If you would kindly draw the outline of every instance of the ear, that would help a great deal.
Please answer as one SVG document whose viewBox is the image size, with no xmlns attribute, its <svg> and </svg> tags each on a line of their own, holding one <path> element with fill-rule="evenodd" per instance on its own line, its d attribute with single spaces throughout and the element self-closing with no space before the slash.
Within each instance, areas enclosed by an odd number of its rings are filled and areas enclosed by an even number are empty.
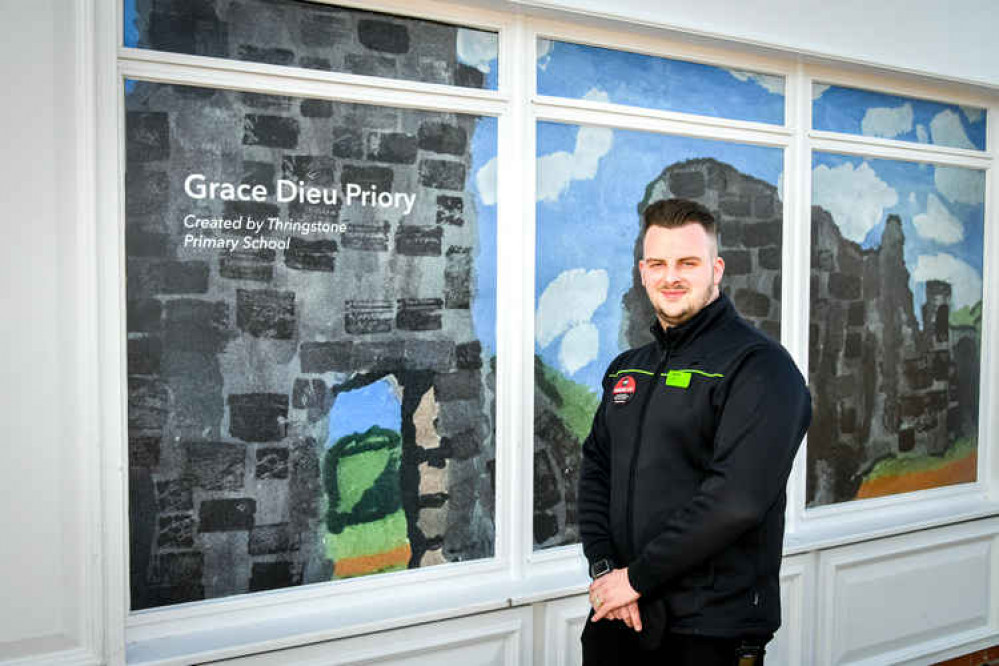
<svg viewBox="0 0 999 666">
<path fill-rule="evenodd" d="M 725 263 L 723 258 L 719 256 L 715 260 L 713 266 L 713 282 L 716 287 L 719 285 L 724 273 Z"/>
<path fill-rule="evenodd" d="M 645 259 L 641 259 L 638 265 L 640 274 L 641 284 L 646 287 L 645 273 L 646 271 L 646 264 L 644 260 Z"/>
</svg>

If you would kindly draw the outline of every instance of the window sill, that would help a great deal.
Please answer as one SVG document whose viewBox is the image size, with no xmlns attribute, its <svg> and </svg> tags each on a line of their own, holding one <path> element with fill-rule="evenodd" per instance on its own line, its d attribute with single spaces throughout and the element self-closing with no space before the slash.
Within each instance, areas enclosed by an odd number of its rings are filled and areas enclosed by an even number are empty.
<svg viewBox="0 0 999 666">
<path fill-rule="evenodd" d="M 963 488 L 930 490 L 883 499 L 865 500 L 838 506 L 808 510 L 796 526 L 785 535 L 784 556 L 788 556 L 880 539 L 999 515 L 999 502 L 991 501 L 983 493 Z"/>
</svg>

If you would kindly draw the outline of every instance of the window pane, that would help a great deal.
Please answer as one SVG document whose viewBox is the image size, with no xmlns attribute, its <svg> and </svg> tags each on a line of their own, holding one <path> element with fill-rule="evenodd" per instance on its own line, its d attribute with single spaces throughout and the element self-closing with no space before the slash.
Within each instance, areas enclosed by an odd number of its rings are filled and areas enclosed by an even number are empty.
<svg viewBox="0 0 999 666">
<path fill-rule="evenodd" d="M 985 109 L 891 95 L 864 90 L 817 84 L 813 85 L 813 125 L 815 129 L 976 150 L 986 150 L 986 113 Z"/>
<path fill-rule="evenodd" d="M 443 23 L 294 0 L 124 0 L 124 46 L 312 69 L 495 90 L 497 86 L 498 34 Z"/>
<path fill-rule="evenodd" d="M 606 366 L 620 351 L 649 342 L 653 314 L 637 272 L 640 211 L 655 200 L 677 196 L 696 200 L 709 207 L 719 221 L 720 251 L 727 264 L 722 285 L 743 315 L 775 337 L 780 334 L 782 208 L 779 191 L 783 154 L 777 149 L 630 131 L 539 122 L 538 143 L 534 452 L 534 542 L 536 549 L 577 542 L 576 489 L 581 443 L 587 434 L 600 397 L 601 383 Z"/>
<path fill-rule="evenodd" d="M 132 81 L 126 97 L 126 220 L 131 572 L 133 610 L 440 563 L 489 557 L 493 555 L 493 372 L 495 356 L 495 119 Z"/>
<path fill-rule="evenodd" d="M 971 481 L 976 479 L 976 464 L 982 306 L 984 171 L 816 153 L 813 162 L 812 249 L 810 325 L 810 381 L 815 407 L 808 443 L 808 506 L 816 506 Z"/>
<path fill-rule="evenodd" d="M 732 119 L 778 124 L 784 124 L 784 79 L 780 76 L 749 72 L 566 42 L 538 39 L 537 89 L 539 94 L 577 99 L 584 99 Z"/>
</svg>

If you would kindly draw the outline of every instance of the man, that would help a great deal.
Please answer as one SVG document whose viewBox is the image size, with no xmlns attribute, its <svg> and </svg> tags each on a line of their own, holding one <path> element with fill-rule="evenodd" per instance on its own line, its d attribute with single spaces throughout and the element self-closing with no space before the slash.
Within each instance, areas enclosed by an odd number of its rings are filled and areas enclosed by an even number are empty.
<svg viewBox="0 0 999 666">
<path fill-rule="evenodd" d="M 591 616 L 582 634 L 584 665 L 674 664 L 695 666 L 762 664 L 763 647 L 780 625 L 779 577 L 784 525 L 785 487 L 795 454 L 811 419 L 810 396 L 802 377 L 784 348 L 740 317 L 719 288 L 725 266 L 717 251 L 717 229 L 712 213 L 696 202 L 672 199 L 655 202 L 644 211 L 640 276 L 656 314 L 653 343 L 622 353 L 610 364 L 603 382 L 603 397 L 584 445 L 578 503 L 581 538 L 594 580 L 590 588 Z"/>
</svg>

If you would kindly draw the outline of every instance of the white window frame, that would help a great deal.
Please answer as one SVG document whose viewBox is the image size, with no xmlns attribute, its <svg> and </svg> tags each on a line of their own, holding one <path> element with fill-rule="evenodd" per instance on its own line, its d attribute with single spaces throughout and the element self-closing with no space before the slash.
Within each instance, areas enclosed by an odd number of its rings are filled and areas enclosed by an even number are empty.
<svg viewBox="0 0 999 666">
<path fill-rule="evenodd" d="M 534 405 L 533 351 L 534 347 L 534 297 L 536 208 L 535 204 L 536 154 L 535 128 L 539 120 L 735 142 L 784 149 L 784 173 L 788 172 L 793 153 L 792 97 L 794 64 L 770 57 L 688 44 L 679 39 L 673 40 L 627 32 L 614 32 L 555 20 L 531 19 L 527 25 L 528 55 L 524 65 L 525 75 L 532 89 L 527 146 L 532 159 L 524 164 L 530 172 L 530 189 L 524 192 L 530 207 L 524 212 L 531 226 L 525 233 L 522 252 L 531 261 L 521 269 L 530 277 L 524 302 L 530 305 L 521 334 L 531 356 L 521 361 L 528 370 L 522 374 L 521 392 L 527 405 Z M 785 80 L 784 125 L 711 117 L 586 100 L 572 100 L 541 95 L 536 93 L 536 45 L 539 38 L 552 39 L 661 57 L 782 76 Z M 560 572 L 575 572 L 577 593 L 586 590 L 586 567 L 580 546 L 571 545 L 526 552 L 527 569 L 532 577 L 556 579 Z M 523 441 L 532 442 L 530 449 L 523 451 L 522 468 L 533 470 L 533 410 L 524 424 Z M 787 291 L 792 282 L 782 267 L 782 331 L 788 319 Z M 523 493 L 530 498 L 520 519 L 529 528 L 533 523 L 533 483 Z M 789 227 L 789 201 L 783 202 L 783 238 L 794 232 Z M 789 244 L 785 241 L 783 261 L 786 265 Z"/>
<path fill-rule="evenodd" d="M 999 258 L 996 230 L 995 165 L 997 119 L 995 99 L 957 85 L 932 83 L 896 75 L 890 76 L 853 68 L 814 65 L 803 67 L 804 87 L 809 101 L 801 107 L 804 163 L 809 169 L 797 174 L 804 207 L 797 212 L 801 219 L 810 221 L 812 153 L 816 151 L 891 160 L 963 167 L 984 171 L 986 180 L 983 225 L 983 326 L 981 347 L 977 476 L 974 482 L 870 499 L 858 500 L 805 509 L 805 451 L 797 459 L 791 491 L 791 528 L 785 541 L 785 554 L 789 554 L 872 539 L 989 516 L 996 514 L 996 457 L 990 445 L 995 435 L 995 384 L 997 359 L 991 349 L 996 335 L 996 304 L 997 282 L 994 267 Z M 971 150 L 811 129 L 811 85 L 815 83 L 870 90 L 893 95 L 980 107 L 987 111 L 986 150 Z M 807 314 L 810 281 L 805 281 L 798 296 Z M 801 225 L 806 238 L 805 249 L 810 246 L 811 223 Z M 807 371 L 807 346 L 799 364 Z M 808 333 L 806 315 L 802 332 L 806 345 Z"/>
<path fill-rule="evenodd" d="M 991 452 L 999 397 L 996 393 L 999 269 L 996 204 L 999 184 L 994 172 L 999 136 L 999 103 L 996 96 L 971 87 L 780 54 L 641 29 L 627 31 L 599 24 L 599 19 L 559 20 L 481 9 L 432 0 L 343 1 L 330 3 L 499 32 L 499 88 L 491 91 L 123 48 L 122 2 L 96 3 L 96 72 L 97 236 L 104 243 L 97 248 L 100 438 L 103 448 L 103 579 L 108 598 L 104 616 L 111 663 L 180 664 L 242 655 L 553 599 L 583 592 L 588 581 L 579 545 L 533 550 L 533 402 L 536 134 L 537 121 L 591 125 L 779 147 L 784 151 L 781 339 L 807 378 L 810 253 L 811 160 L 814 150 L 954 165 L 986 170 L 986 182 L 978 481 L 974 483 L 805 510 L 805 443 L 796 461 L 789 485 L 786 556 L 999 513 L 999 457 Z M 129 611 L 124 246 L 124 78 L 359 103 L 494 116 L 498 118 L 497 259 L 503 278 L 497 281 L 496 529 L 494 558 L 133 612 Z M 539 36 L 785 77 L 785 120 L 781 126 L 536 94 L 536 46 Z M 987 151 L 975 151 L 811 130 L 812 81 L 983 107 L 988 111 Z"/>
</svg>

